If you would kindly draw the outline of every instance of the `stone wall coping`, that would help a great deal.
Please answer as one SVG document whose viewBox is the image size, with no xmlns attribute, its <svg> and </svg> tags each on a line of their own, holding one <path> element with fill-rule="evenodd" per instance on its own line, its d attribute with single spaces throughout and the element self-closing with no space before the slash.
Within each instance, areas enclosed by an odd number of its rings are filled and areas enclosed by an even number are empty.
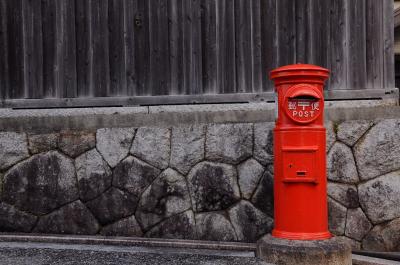
<svg viewBox="0 0 400 265">
<path fill-rule="evenodd" d="M 0 109 L 0 131 L 51 132 L 65 130 L 92 130 L 100 128 L 123 127 L 165 127 L 195 124 L 222 123 L 244 123 L 271 122 L 275 120 L 275 103 L 244 103 L 240 104 L 218 104 L 151 106 L 137 107 L 84 108 L 60 109 Z M 400 118 L 400 108 L 394 101 L 374 100 L 360 100 L 358 101 L 329 101 L 325 103 L 326 107 L 325 119 L 333 121 L 368 119 L 369 120 L 391 118 Z"/>
</svg>

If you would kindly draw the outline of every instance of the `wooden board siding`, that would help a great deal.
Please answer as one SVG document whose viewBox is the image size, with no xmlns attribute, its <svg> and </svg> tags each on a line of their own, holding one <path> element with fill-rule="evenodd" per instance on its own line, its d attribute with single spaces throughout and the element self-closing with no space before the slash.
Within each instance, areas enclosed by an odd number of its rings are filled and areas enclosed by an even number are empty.
<svg viewBox="0 0 400 265">
<path fill-rule="evenodd" d="M 394 35 L 393 24 L 394 26 L 393 5 L 394 5 L 393 1 L 385 0 L 383 3 L 383 17 L 384 15 L 382 33 L 384 41 L 384 49 L 383 62 L 384 60 L 383 67 L 383 78 L 385 87 L 395 87 L 394 60 Z"/>
<path fill-rule="evenodd" d="M 332 74 L 327 85 L 328 90 L 381 89 L 394 87 L 393 34 L 393 2 L 389 0 L 307 0 L 301 1 L 284 0 L 0 0 L 0 99 L 80 98 L 179 95 L 211 95 L 241 93 L 260 93 L 273 91 L 267 72 L 279 66 L 295 63 L 311 63 L 332 69 Z"/>
</svg>

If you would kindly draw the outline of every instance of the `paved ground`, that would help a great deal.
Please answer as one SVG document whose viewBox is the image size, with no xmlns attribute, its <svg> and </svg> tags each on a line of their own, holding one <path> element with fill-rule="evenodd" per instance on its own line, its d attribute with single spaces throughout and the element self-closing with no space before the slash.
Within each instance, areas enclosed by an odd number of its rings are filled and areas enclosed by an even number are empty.
<svg viewBox="0 0 400 265">
<path fill-rule="evenodd" d="M 0 233 L 0 265 L 90 265 L 117 265 L 121 264 L 132 265 L 219 265 L 268 265 L 255 257 L 255 246 L 252 244 L 182 240 L 173 240 L 137 238 L 85 236 L 19 235 Z M 389 265 L 400 264 L 399 262 L 356 255 L 353 255 L 353 264 L 360 265 Z M 388 256 L 392 257 L 400 257 L 400 253 L 377 253 L 384 257 Z"/>
<path fill-rule="evenodd" d="M 254 252 L 248 251 L 235 251 L 205 250 L 162 248 L 133 247 L 93 245 L 65 244 L 44 243 L 0 242 L 0 265 L 67 265 L 71 264 L 94 265 L 128 264 L 131 265 L 163 265 L 168 264 L 175 265 L 193 265 L 197 264 L 204 265 L 237 265 L 241 264 L 252 265 L 265 265 L 267 264 L 254 257 Z"/>
</svg>

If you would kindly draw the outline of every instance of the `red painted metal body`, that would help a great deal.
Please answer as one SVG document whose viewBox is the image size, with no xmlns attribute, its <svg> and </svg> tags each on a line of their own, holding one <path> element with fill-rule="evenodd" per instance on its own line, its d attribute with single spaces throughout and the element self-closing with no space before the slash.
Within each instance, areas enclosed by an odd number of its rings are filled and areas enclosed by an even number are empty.
<svg viewBox="0 0 400 265">
<path fill-rule="evenodd" d="M 278 115 L 274 132 L 274 202 L 275 227 L 272 233 L 274 237 L 297 240 L 314 240 L 329 239 L 331 235 L 328 230 L 326 163 L 326 131 L 323 121 L 324 100 L 323 95 L 323 85 L 329 74 L 329 70 L 312 65 L 297 64 L 278 68 L 270 72 L 270 78 L 275 82 L 275 88 L 278 98 Z"/>
</svg>

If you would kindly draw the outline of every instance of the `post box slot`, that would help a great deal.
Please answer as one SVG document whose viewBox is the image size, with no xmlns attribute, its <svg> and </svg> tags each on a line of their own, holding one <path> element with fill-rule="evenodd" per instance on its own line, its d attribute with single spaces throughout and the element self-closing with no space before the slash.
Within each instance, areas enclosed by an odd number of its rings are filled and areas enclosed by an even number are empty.
<svg viewBox="0 0 400 265">
<path fill-rule="evenodd" d="M 305 100 L 315 101 L 319 99 L 313 96 L 307 95 L 299 95 L 301 96 L 290 97 L 290 99 L 294 99 Z"/>
<path fill-rule="evenodd" d="M 283 182 L 288 183 L 317 183 L 316 174 L 316 163 L 318 147 L 316 146 L 295 147 L 293 146 L 286 146 L 282 148 L 283 166 L 283 176 L 284 174 Z"/>
<path fill-rule="evenodd" d="M 288 91 L 288 93 L 286 96 L 289 98 L 294 98 L 309 99 L 313 99 L 313 100 L 317 99 L 321 99 L 321 95 L 311 87 L 309 88 L 305 88 L 298 90 L 297 89 L 293 91 Z"/>
</svg>

